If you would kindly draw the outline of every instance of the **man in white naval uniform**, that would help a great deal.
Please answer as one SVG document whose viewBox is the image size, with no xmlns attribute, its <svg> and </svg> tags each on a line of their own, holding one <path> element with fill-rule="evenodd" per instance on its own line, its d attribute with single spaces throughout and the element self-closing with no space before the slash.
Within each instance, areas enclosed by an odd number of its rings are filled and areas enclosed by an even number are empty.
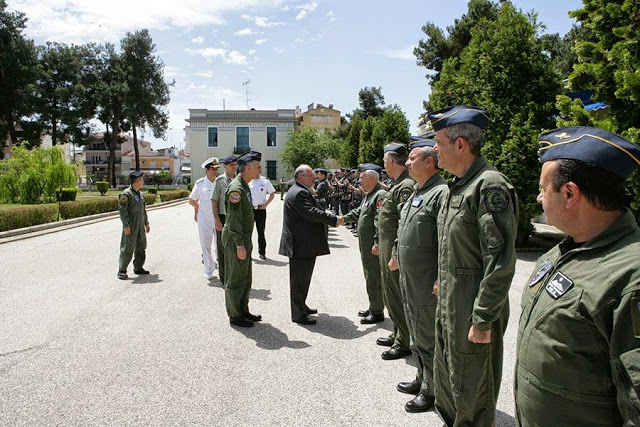
<svg viewBox="0 0 640 427">
<path fill-rule="evenodd" d="M 201 167 L 205 169 L 206 176 L 195 181 L 188 203 L 194 207 L 194 219 L 198 225 L 199 238 L 202 251 L 202 257 L 204 274 L 209 280 L 213 279 L 213 272 L 216 268 L 215 255 L 216 246 L 214 229 L 215 227 L 214 218 L 212 210 L 211 199 L 218 171 L 219 163 L 217 157 L 211 157 L 202 163 Z"/>
</svg>

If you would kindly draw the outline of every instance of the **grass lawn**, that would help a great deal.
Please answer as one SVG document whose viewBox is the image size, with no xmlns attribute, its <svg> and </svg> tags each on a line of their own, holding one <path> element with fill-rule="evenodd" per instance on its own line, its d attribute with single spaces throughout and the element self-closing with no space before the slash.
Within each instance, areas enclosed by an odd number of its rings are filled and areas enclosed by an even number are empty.
<svg viewBox="0 0 640 427">
<path fill-rule="evenodd" d="M 33 204 L 34 205 L 22 204 L 2 203 L 0 203 L 0 210 L 6 210 L 19 208 L 31 206 L 40 206 L 53 205 L 57 205 L 57 203 L 53 203 Z"/>
</svg>

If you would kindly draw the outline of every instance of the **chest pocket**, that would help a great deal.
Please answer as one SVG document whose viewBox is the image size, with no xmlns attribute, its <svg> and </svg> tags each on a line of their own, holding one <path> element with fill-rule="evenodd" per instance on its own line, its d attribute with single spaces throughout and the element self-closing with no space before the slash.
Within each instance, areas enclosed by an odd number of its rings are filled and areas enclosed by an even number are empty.
<svg viewBox="0 0 640 427">
<path fill-rule="evenodd" d="M 435 218 L 428 215 L 426 211 L 422 209 L 423 210 L 413 213 L 411 220 L 411 226 L 404 234 L 405 240 L 401 244 L 423 251 L 437 251 L 437 231 Z"/>
</svg>

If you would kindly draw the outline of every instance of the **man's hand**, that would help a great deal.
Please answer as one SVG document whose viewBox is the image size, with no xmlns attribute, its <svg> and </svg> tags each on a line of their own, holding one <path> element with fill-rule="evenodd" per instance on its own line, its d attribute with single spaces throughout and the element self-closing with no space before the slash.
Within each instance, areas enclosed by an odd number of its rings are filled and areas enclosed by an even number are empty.
<svg viewBox="0 0 640 427">
<path fill-rule="evenodd" d="M 198 222 L 198 215 L 197 211 L 195 211 L 194 216 L 194 221 L 197 222 Z"/>
<path fill-rule="evenodd" d="M 335 227 L 337 227 L 341 226 L 344 222 L 344 218 L 343 216 L 339 216 L 338 218 L 337 216 L 337 219 Z"/>
<path fill-rule="evenodd" d="M 237 249 L 237 258 L 240 260 L 245 260 L 247 255 L 246 252 L 246 250 L 244 246 L 238 246 Z"/>
<path fill-rule="evenodd" d="M 223 230 L 223 226 L 222 222 L 216 219 L 215 222 L 215 228 L 217 231 L 221 231 Z"/>
<path fill-rule="evenodd" d="M 371 251 L 372 255 L 377 256 L 379 255 L 379 246 L 376 244 L 374 244 L 371 249 Z"/>
<path fill-rule="evenodd" d="M 150 231 L 150 226 L 151 225 L 147 224 L 145 226 L 146 233 L 149 233 Z"/>
<path fill-rule="evenodd" d="M 468 341 L 475 343 L 486 344 L 491 342 L 491 330 L 483 331 L 479 329 L 472 325 L 470 328 L 468 335 Z"/>
<path fill-rule="evenodd" d="M 130 234 L 131 236 L 131 228 L 129 227 L 124 227 L 123 231 L 125 235 L 129 236 Z"/>
<path fill-rule="evenodd" d="M 395 271 L 399 268 L 398 261 L 396 258 L 391 258 L 388 264 L 388 267 L 390 271 Z"/>
<path fill-rule="evenodd" d="M 438 295 L 438 280 L 435 280 L 433 286 L 432 294 L 434 295 Z"/>
</svg>

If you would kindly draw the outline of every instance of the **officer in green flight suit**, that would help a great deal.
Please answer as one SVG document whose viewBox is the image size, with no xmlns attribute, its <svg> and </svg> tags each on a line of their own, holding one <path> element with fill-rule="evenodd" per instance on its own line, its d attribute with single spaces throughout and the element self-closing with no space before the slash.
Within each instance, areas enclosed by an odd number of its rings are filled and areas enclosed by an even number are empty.
<svg viewBox="0 0 640 427">
<path fill-rule="evenodd" d="M 640 166 L 640 147 L 613 133 L 598 128 L 574 126 L 554 130 L 541 134 L 539 155 L 542 162 L 538 202 L 542 204 L 547 222 L 567 234 L 566 238 L 539 259 L 523 291 L 516 356 L 515 383 L 516 423 L 520 426 L 624 426 L 640 424 L 640 228 L 626 204 L 625 179 Z"/>
<path fill-rule="evenodd" d="M 251 327 L 255 321 L 263 320 L 261 316 L 250 314 L 248 304 L 252 281 L 252 264 L 251 260 L 252 242 L 252 234 L 254 222 L 253 207 L 251 200 L 251 193 L 248 184 L 251 180 L 258 178 L 261 172 L 261 152 L 250 151 L 237 158 L 237 175 L 230 183 L 225 196 L 226 221 L 223 228 L 222 236 L 225 253 L 225 298 L 227 313 L 230 319 L 230 324 L 242 327 Z"/>
<path fill-rule="evenodd" d="M 438 272 L 437 255 L 437 216 L 442 203 L 443 195 L 447 188 L 446 183 L 440 175 L 434 148 L 435 141 L 426 139 L 412 144 L 407 164 L 410 175 L 416 182 L 415 191 L 401 210 L 397 239 L 388 268 L 395 270 L 399 268 L 400 282 L 409 327 L 411 347 L 417 366 L 416 378 L 412 381 L 399 383 L 396 388 L 402 392 L 416 396 L 404 405 L 407 412 L 424 412 L 433 408 L 434 402 L 433 366 L 435 339 L 435 319 L 437 300 L 434 288 Z"/>
<path fill-rule="evenodd" d="M 119 213 L 123 228 L 120 246 L 119 269 L 117 275 L 119 279 L 124 280 L 128 279 L 127 270 L 129 264 L 133 257 L 134 273 L 140 275 L 149 274 L 149 271 L 143 268 L 146 257 L 146 244 L 147 246 L 146 233 L 150 232 L 150 227 L 145 207 L 144 195 L 139 191 L 144 185 L 144 179 L 142 171 L 134 171 L 129 175 L 131 183 L 119 196 Z"/>
<path fill-rule="evenodd" d="M 398 359 L 411 353 L 409 333 L 400 286 L 399 272 L 389 270 L 388 264 L 390 260 L 393 247 L 397 237 L 398 223 L 401 208 L 414 191 L 415 181 L 410 177 L 405 164 L 408 154 L 408 150 L 405 144 L 394 142 L 383 147 L 383 162 L 389 176 L 393 179 L 383 199 L 378 218 L 378 245 L 374 247 L 374 254 L 378 253 L 382 278 L 382 286 L 385 305 L 394 326 L 393 330 L 388 338 L 380 338 L 375 342 L 379 345 L 392 347 L 382 353 L 381 357 L 386 360 Z"/>
<path fill-rule="evenodd" d="M 357 222 L 359 246 L 366 284 L 366 288 L 369 300 L 369 308 L 358 312 L 361 324 L 370 324 L 382 322 L 384 318 L 384 304 L 382 291 L 380 265 L 378 256 L 373 254 L 374 246 L 378 244 L 377 225 L 379 210 L 382 204 L 382 200 L 386 192 L 380 185 L 379 180 L 381 169 L 378 165 L 365 164 L 360 167 L 360 179 L 361 187 L 366 194 L 359 206 L 344 216 L 344 223 Z"/>
<path fill-rule="evenodd" d="M 428 115 L 434 130 L 439 167 L 452 173 L 455 177 L 449 184 L 438 219 L 438 302 L 436 316 L 436 341 L 434 363 L 435 407 L 446 424 L 452 426 L 494 426 L 495 412 L 502 376 L 503 338 L 509 316 L 508 294 L 515 270 L 516 256 L 515 245 L 518 211 L 518 203 L 516 191 L 507 178 L 492 167 L 480 153 L 483 137 L 483 130 L 488 124 L 489 114 L 480 108 L 459 105 L 437 111 Z"/>
</svg>

